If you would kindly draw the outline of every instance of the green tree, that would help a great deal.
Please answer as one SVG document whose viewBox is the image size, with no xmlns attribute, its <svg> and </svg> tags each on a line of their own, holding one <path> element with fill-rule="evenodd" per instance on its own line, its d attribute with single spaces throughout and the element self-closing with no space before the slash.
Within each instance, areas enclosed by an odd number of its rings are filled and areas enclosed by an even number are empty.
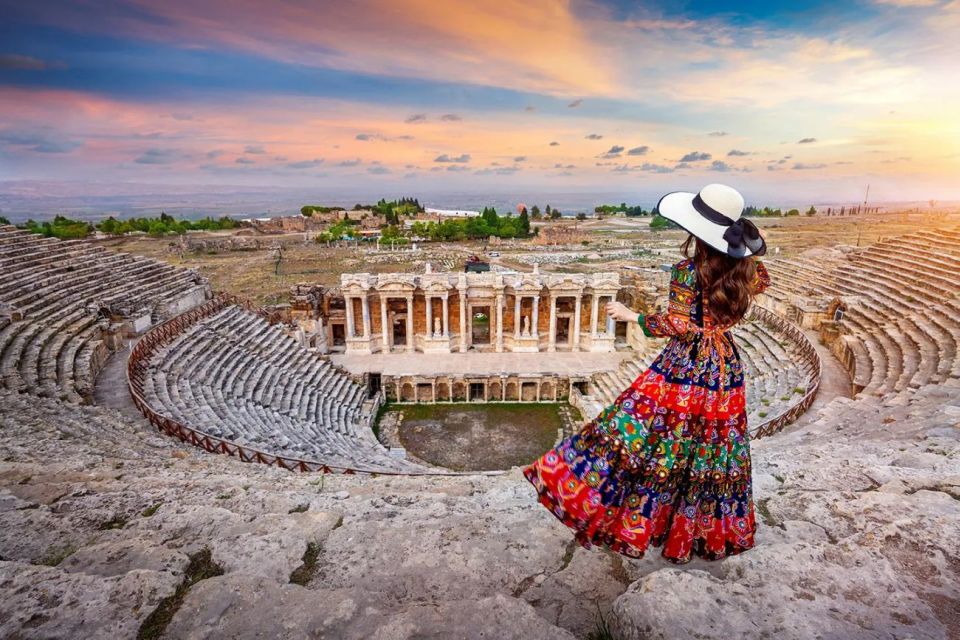
<svg viewBox="0 0 960 640">
<path fill-rule="evenodd" d="M 518 236 L 526 238 L 530 235 L 530 221 L 526 208 L 521 213 L 519 217 Z"/>
<path fill-rule="evenodd" d="M 518 218 L 506 217 L 508 218 L 502 219 L 495 234 L 496 235 L 501 238 L 512 238 L 521 236 L 521 232 L 518 226 Z"/>
<path fill-rule="evenodd" d="M 538 205 L 534 205 L 532 206 L 530 214 L 533 219 L 540 219 L 541 215 L 541 213 L 540 209 Z"/>
<path fill-rule="evenodd" d="M 676 224 L 657 213 L 650 221 L 649 226 L 651 230 L 660 230 L 672 228 L 679 228 Z"/>
<path fill-rule="evenodd" d="M 814 206 L 810 205 L 812 206 L 807 210 L 806 215 L 809 216 L 814 216 L 817 214 L 817 210 Z"/>
<path fill-rule="evenodd" d="M 436 226 L 433 222 L 427 223 L 420 221 L 415 221 L 411 226 L 411 232 L 414 236 L 421 237 L 430 237 L 431 231 L 431 225 Z"/>
<path fill-rule="evenodd" d="M 40 224 L 30 219 L 23 224 L 17 227 L 26 229 L 33 233 L 40 234 L 46 237 L 51 237 L 63 240 L 70 239 L 79 239 L 87 237 L 94 229 L 93 225 L 83 221 L 73 220 L 61 215 L 57 215 L 52 221 L 46 221 Z"/>
<path fill-rule="evenodd" d="M 381 231 L 381 241 L 387 242 L 396 241 L 404 238 L 401 230 L 398 226 L 389 225 Z"/>
<path fill-rule="evenodd" d="M 162 220 L 154 220 L 149 223 L 148 234 L 155 237 L 159 237 L 164 235 L 167 231 L 166 225 L 164 224 Z"/>
</svg>

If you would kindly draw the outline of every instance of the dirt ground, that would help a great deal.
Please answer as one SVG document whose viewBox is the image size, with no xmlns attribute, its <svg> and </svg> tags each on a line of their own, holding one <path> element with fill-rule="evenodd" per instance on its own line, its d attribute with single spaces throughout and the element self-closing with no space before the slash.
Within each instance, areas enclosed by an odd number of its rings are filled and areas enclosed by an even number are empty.
<svg viewBox="0 0 960 640">
<path fill-rule="evenodd" d="M 565 247 L 535 246 L 528 241 L 512 240 L 487 246 L 479 241 L 460 243 L 425 243 L 418 252 L 376 253 L 369 244 L 358 247 L 330 247 L 300 240 L 303 236 L 260 236 L 263 249 L 210 252 L 179 250 L 175 238 L 128 237 L 101 241 L 103 245 L 118 250 L 161 259 L 176 265 L 195 269 L 211 280 L 212 288 L 249 298 L 260 304 L 273 304 L 287 301 L 290 286 L 302 281 L 328 286 L 338 286 L 341 273 L 423 272 L 427 261 L 431 262 L 435 271 L 461 271 L 467 255 L 483 254 L 485 248 L 501 252 L 493 261 L 505 267 L 526 271 L 532 268 L 523 258 L 532 254 L 578 252 L 596 256 L 562 264 L 540 264 L 543 272 L 585 272 L 614 270 L 621 266 L 643 261 L 645 256 L 673 255 L 687 234 L 679 231 L 650 231 L 648 218 L 609 218 L 603 220 L 581 222 L 581 229 L 589 234 L 589 241 Z M 771 255 L 790 256 L 811 248 L 841 244 L 866 246 L 886 237 L 954 222 L 960 217 L 957 213 L 904 212 L 838 217 L 753 218 L 766 237 Z M 278 273 L 270 244 L 282 240 L 285 248 Z M 624 257 L 623 250 L 636 249 L 629 257 Z M 218 237 L 231 232 L 217 232 Z"/>
<path fill-rule="evenodd" d="M 248 298 L 260 304 L 274 304 L 287 301 L 290 287 L 303 281 L 327 286 L 339 286 L 340 273 L 361 272 L 377 273 L 423 271 L 426 252 L 415 254 L 382 254 L 371 261 L 365 249 L 350 247 L 329 247 L 311 242 L 305 243 L 285 244 L 282 261 L 278 272 L 272 249 L 203 252 L 179 251 L 174 240 L 149 238 L 140 236 L 103 241 L 103 245 L 116 250 L 160 259 L 178 266 L 195 269 L 209 279 L 215 291 L 224 291 Z M 270 244 L 270 236 L 264 236 L 264 244 Z"/>
<path fill-rule="evenodd" d="M 558 404 L 530 403 L 488 403 L 473 405 L 446 405 L 442 404 L 400 405 L 394 407 L 404 415 L 399 428 L 400 442 L 411 454 L 430 463 L 459 471 L 480 471 L 504 469 L 531 462 L 552 447 L 563 424 Z"/>
</svg>

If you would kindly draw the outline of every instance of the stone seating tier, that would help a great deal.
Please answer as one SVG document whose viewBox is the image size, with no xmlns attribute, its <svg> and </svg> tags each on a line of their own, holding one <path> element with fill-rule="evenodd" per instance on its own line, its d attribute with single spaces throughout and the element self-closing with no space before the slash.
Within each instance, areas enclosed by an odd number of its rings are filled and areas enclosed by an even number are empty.
<svg viewBox="0 0 960 640">
<path fill-rule="evenodd" d="M 233 304 L 196 322 L 152 354 L 146 369 L 144 395 L 152 409 L 203 433 L 276 455 L 310 460 L 336 467 L 401 472 L 424 470 L 419 466 L 390 455 L 372 433 L 365 388 L 353 382 L 348 375 L 302 346 L 278 326 L 269 324 L 264 318 Z"/>
<path fill-rule="evenodd" d="M 183 306 L 209 297 L 209 285 L 195 273 L 152 259 L 110 251 L 85 240 L 60 241 L 4 226 L 0 228 L 0 269 L 4 274 L 0 287 L 0 302 L 20 319 L 0 322 L 0 387 L 78 402 L 90 400 L 97 371 L 118 341 L 113 335 L 127 322 L 144 315 L 155 320 L 183 310 Z"/>
<path fill-rule="evenodd" d="M 956 376 L 959 369 L 960 317 L 956 312 L 960 287 L 955 275 L 960 269 L 960 233 L 950 230 L 919 232 L 886 240 L 838 259 L 807 258 L 771 259 L 766 262 L 773 279 L 772 296 L 779 300 L 789 300 L 789 296 L 839 297 L 846 302 L 847 309 L 841 324 L 846 334 L 845 342 L 852 352 L 850 363 L 853 380 L 862 393 L 884 394 L 941 382 Z"/>
</svg>

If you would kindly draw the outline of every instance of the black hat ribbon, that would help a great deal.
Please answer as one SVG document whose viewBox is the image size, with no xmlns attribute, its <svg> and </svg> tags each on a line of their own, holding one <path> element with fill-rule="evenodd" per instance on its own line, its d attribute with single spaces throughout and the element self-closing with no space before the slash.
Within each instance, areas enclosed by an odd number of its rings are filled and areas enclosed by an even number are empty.
<svg viewBox="0 0 960 640">
<path fill-rule="evenodd" d="M 753 255 L 761 256 L 766 254 L 766 245 L 757 227 L 751 220 L 741 217 L 735 221 L 706 204 L 697 193 L 692 202 L 693 206 L 703 217 L 714 223 L 727 227 L 722 237 L 728 244 L 728 254 L 733 257 L 740 258 L 744 257 L 746 253 L 745 247 L 749 249 Z"/>
</svg>

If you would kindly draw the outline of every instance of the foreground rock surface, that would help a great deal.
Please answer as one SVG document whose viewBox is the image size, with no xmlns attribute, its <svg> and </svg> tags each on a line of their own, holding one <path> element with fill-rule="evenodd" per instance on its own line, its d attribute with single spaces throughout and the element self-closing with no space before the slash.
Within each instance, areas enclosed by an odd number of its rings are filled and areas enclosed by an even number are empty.
<svg viewBox="0 0 960 640">
<path fill-rule="evenodd" d="M 723 561 L 670 565 L 654 549 L 641 561 L 577 547 L 567 529 L 535 502 L 532 489 L 515 470 L 501 477 L 430 478 L 297 475 L 188 449 L 104 408 L 67 406 L 25 395 L 0 394 L 0 638 L 134 638 L 143 625 L 165 638 L 586 638 L 606 620 L 615 638 L 952 638 L 960 624 L 960 386 L 954 381 L 899 396 L 835 401 L 802 427 L 753 443 L 755 498 L 762 521 L 755 550 Z M 210 572 L 196 573 L 196 559 L 209 551 Z"/>
</svg>

